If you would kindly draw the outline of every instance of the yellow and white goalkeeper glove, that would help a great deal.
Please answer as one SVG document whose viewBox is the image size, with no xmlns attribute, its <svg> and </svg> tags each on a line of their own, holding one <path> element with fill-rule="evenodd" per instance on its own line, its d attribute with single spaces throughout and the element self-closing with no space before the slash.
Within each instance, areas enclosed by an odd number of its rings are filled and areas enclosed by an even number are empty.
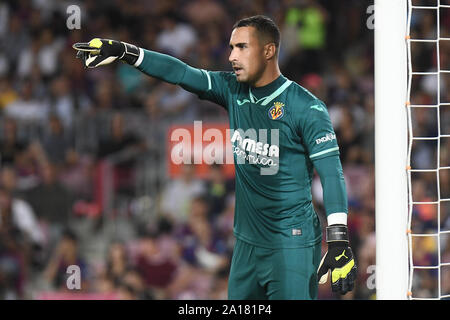
<svg viewBox="0 0 450 320">
<path fill-rule="evenodd" d="M 106 39 L 95 38 L 87 43 L 74 43 L 73 48 L 78 51 L 76 57 L 81 59 L 83 62 L 85 67 L 89 68 L 93 68 L 111 63 L 117 60 L 121 60 L 132 65 L 136 62 L 139 56 L 139 48 L 131 44 L 119 41 Z"/>
<path fill-rule="evenodd" d="M 347 225 L 337 224 L 327 227 L 326 231 L 328 250 L 322 259 L 318 269 L 318 274 L 319 284 L 323 284 L 327 282 L 329 270 L 331 272 L 331 283 L 332 291 L 344 294 L 353 289 L 357 274 L 357 268 L 351 248 L 349 246 Z"/>
</svg>

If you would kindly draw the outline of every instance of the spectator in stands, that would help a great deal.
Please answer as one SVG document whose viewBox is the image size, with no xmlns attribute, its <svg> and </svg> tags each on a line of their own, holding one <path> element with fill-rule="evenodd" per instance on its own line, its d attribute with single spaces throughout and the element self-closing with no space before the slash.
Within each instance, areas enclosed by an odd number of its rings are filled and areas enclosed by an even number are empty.
<svg viewBox="0 0 450 320">
<path fill-rule="evenodd" d="M 88 266 L 80 254 L 78 244 L 78 239 L 74 232 L 68 229 L 66 229 L 63 233 L 43 273 L 45 280 L 55 289 L 64 291 L 68 290 L 67 285 L 67 278 L 69 275 L 67 272 L 67 268 L 72 265 L 79 266 L 81 273 L 81 290 L 88 290 L 88 278 L 89 280 Z"/>
<path fill-rule="evenodd" d="M 162 19 L 161 24 L 162 30 L 156 39 L 156 45 L 158 49 L 162 52 L 168 53 L 181 59 L 185 57 L 190 49 L 194 46 L 197 40 L 197 36 L 195 30 L 189 25 L 184 23 L 180 23 L 175 15 L 176 14 L 166 14 Z"/>
<path fill-rule="evenodd" d="M 139 139 L 131 133 L 126 131 L 125 124 L 125 120 L 123 114 L 119 113 L 114 113 L 111 119 L 111 129 L 110 134 L 105 140 L 101 142 L 99 146 L 98 157 L 100 158 L 104 158 L 111 155 L 116 154 L 116 155 L 120 152 L 131 152 L 137 150 L 142 150 L 143 146 Z"/>
<path fill-rule="evenodd" d="M 222 165 L 214 163 L 210 166 L 209 173 L 209 177 L 206 183 L 206 195 L 210 209 L 209 210 L 209 215 L 208 217 L 210 221 L 214 221 L 216 217 L 225 209 L 226 200 L 229 195 L 234 189 L 234 180 L 227 180 L 224 174 Z"/>
<path fill-rule="evenodd" d="M 335 130 L 336 131 L 336 135 L 339 140 L 340 152 L 340 157 L 344 163 L 351 163 L 356 164 L 362 161 L 364 156 L 363 152 L 360 146 L 362 141 L 361 140 L 361 136 L 353 124 L 353 116 L 351 112 L 347 109 L 343 109 L 339 129 Z"/>
<path fill-rule="evenodd" d="M 180 177 L 169 182 L 162 193 L 161 200 L 161 208 L 162 214 L 167 216 L 171 220 L 175 227 L 188 221 L 189 206 L 193 198 L 204 193 L 205 190 L 204 181 L 200 180 L 195 177 L 195 165 L 191 164 L 182 164 L 182 171 Z"/>
<path fill-rule="evenodd" d="M 60 118 L 52 113 L 49 118 L 49 122 L 48 133 L 43 137 L 42 146 L 46 153 L 48 160 L 53 163 L 59 165 L 63 164 L 68 156 L 68 152 L 72 149 L 72 145 L 70 137 L 66 133 Z"/>
<path fill-rule="evenodd" d="M 177 267 L 176 262 L 170 254 L 170 253 L 162 250 L 158 241 L 158 234 L 153 232 L 148 232 L 140 237 L 139 246 L 139 250 L 136 259 L 136 269 L 139 273 L 148 288 L 154 292 L 156 296 L 161 297 L 165 295 L 165 291 L 174 278 Z"/>
<path fill-rule="evenodd" d="M 285 21 L 287 26 L 293 26 L 296 33 L 297 41 L 297 46 L 291 49 L 291 55 L 293 59 L 290 63 L 296 64 L 301 68 L 294 69 L 297 77 L 299 72 L 304 74 L 312 72 L 322 71 L 323 66 L 323 49 L 326 45 L 326 24 L 327 14 L 323 7 L 318 2 L 307 0 L 299 6 L 293 6 L 287 9 Z"/>
<path fill-rule="evenodd" d="M 149 111 L 153 116 L 157 116 L 160 120 L 165 120 L 172 124 L 181 123 L 192 123 L 197 117 L 196 107 L 193 105 L 192 101 L 193 95 L 185 90 L 177 86 L 163 82 L 157 86 L 147 98 Z"/>
<path fill-rule="evenodd" d="M 94 164 L 95 166 L 94 156 L 84 153 L 80 153 L 73 149 L 68 149 L 65 155 L 66 158 L 59 176 L 59 180 L 64 187 L 73 195 L 75 199 L 92 200 L 94 192 Z"/>
<path fill-rule="evenodd" d="M 64 40 L 58 37 L 55 37 L 55 31 L 47 27 L 42 30 L 39 39 L 40 43 L 40 47 L 38 52 L 36 56 L 38 66 L 44 77 L 44 79 L 48 79 L 56 74 L 58 70 L 59 65 L 58 60 L 58 56 L 62 49 L 64 44 Z"/>
<path fill-rule="evenodd" d="M 22 85 L 20 92 L 20 98 L 6 105 L 4 109 L 4 113 L 9 117 L 18 120 L 23 121 L 27 121 L 40 123 L 44 123 L 47 119 L 49 110 L 49 106 L 35 97 L 33 91 L 35 84 L 30 80 L 25 80 Z"/>
<path fill-rule="evenodd" d="M 50 117 L 50 122 L 54 121 L 55 118 L 58 118 L 66 133 L 71 133 L 72 128 L 74 119 L 75 103 L 74 98 L 73 98 L 68 77 L 64 76 L 59 76 L 51 82 L 50 87 L 51 93 L 50 102 L 52 113 L 55 115 Z"/>
<path fill-rule="evenodd" d="M 9 214 L 8 219 L 4 215 L 5 223 L 9 220 L 9 218 L 15 229 L 16 227 L 27 239 L 27 241 L 36 245 L 40 246 L 44 244 L 44 236 L 35 214 L 32 208 L 25 200 L 15 197 L 11 193 L 11 191 L 1 186 L 0 190 L 5 212 L 1 214 Z M 4 171 L 9 170 L 5 167 L 2 171 L 2 176 Z"/>
<path fill-rule="evenodd" d="M 189 263 L 210 272 L 214 272 L 223 267 L 227 264 L 228 260 L 226 256 L 226 243 L 213 228 L 208 219 L 209 206 L 205 198 L 200 196 L 193 199 L 191 204 L 188 221 L 184 228 L 180 230 L 178 235 L 182 250 L 183 259 Z"/>
<path fill-rule="evenodd" d="M 14 161 L 14 165 L 17 179 L 17 189 L 22 192 L 26 192 L 32 188 L 36 187 L 39 183 L 40 179 L 40 170 L 47 161 L 46 154 L 42 149 L 39 142 L 35 141 L 27 144 L 25 148 L 16 153 Z"/>
<path fill-rule="evenodd" d="M 17 123 L 14 119 L 8 118 L 4 118 L 2 122 L 3 131 L 1 136 L 0 145 L 0 162 L 1 166 L 14 164 L 16 155 L 24 150 L 27 145 L 19 140 L 18 135 Z"/>
<path fill-rule="evenodd" d="M 108 253 L 106 269 L 106 276 L 111 279 L 114 285 L 118 286 L 121 280 L 129 267 L 130 263 L 126 248 L 124 244 L 120 242 L 113 242 L 108 249 Z"/>
<path fill-rule="evenodd" d="M 7 57 L 14 69 L 17 65 L 17 61 L 20 54 L 21 50 L 26 47 L 30 40 L 31 36 L 24 23 L 22 23 L 20 16 L 17 14 L 11 13 L 9 16 L 9 25 L 7 31 L 3 36 L 1 40 L 1 47 L 4 48 Z"/>
<path fill-rule="evenodd" d="M 232 252 L 234 245 L 234 237 L 233 233 L 234 221 L 235 197 L 234 191 L 227 198 L 225 202 L 225 207 L 218 217 L 213 222 L 214 227 L 220 235 L 220 237 L 226 241 L 225 243 L 227 252 L 230 253 Z"/>
<path fill-rule="evenodd" d="M 139 154 L 144 151 L 146 147 L 145 143 L 134 134 L 125 130 L 125 120 L 123 114 L 115 112 L 111 119 L 111 128 L 110 135 L 103 141 L 101 141 L 98 149 L 97 156 L 99 159 L 114 158 L 114 182 L 115 190 L 125 194 L 131 194 L 134 190 L 135 169 L 136 159 Z"/>
<path fill-rule="evenodd" d="M 26 192 L 26 198 L 33 208 L 40 222 L 48 231 L 47 237 L 48 237 L 50 244 L 54 244 L 56 240 L 60 237 L 62 230 L 68 225 L 73 201 L 73 197 L 63 185 L 58 181 L 57 176 L 58 175 L 57 168 L 53 163 L 46 163 L 41 166 L 42 172 L 42 181 L 35 187 Z"/>
<path fill-rule="evenodd" d="M 31 245 L 33 240 L 40 240 L 40 235 L 31 211 L 24 202 L 14 201 L 9 192 L 5 189 L 0 187 L 0 297 L 3 299 L 18 299 L 23 298 L 25 282 L 27 275 L 28 264 L 31 260 Z M 36 230 L 31 229 L 35 226 Z"/>
</svg>

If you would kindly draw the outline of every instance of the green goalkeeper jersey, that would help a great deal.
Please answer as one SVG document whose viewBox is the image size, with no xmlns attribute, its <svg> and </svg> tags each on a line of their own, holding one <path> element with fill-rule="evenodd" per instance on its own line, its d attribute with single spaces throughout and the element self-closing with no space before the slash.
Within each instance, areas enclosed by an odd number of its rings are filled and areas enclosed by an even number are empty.
<svg viewBox="0 0 450 320">
<path fill-rule="evenodd" d="M 322 235 L 320 223 L 312 204 L 311 185 L 315 164 L 326 158 L 338 159 L 339 149 L 327 109 L 325 104 L 304 88 L 281 75 L 273 82 L 263 87 L 252 88 L 247 84 L 238 82 L 233 72 L 217 72 L 195 69 L 171 57 L 145 50 L 143 61 L 139 61 L 138 68 L 145 73 L 175 84 L 197 94 L 200 98 L 212 101 L 222 106 L 228 111 L 231 141 L 234 157 L 236 175 L 234 233 L 237 238 L 254 245 L 269 248 L 293 248 L 310 246 L 319 243 Z M 322 183 L 334 180 L 324 191 L 324 200 L 327 214 L 335 212 L 347 212 L 346 192 L 339 160 L 333 162 L 330 177 L 336 172 L 336 178 L 321 177 Z"/>
</svg>

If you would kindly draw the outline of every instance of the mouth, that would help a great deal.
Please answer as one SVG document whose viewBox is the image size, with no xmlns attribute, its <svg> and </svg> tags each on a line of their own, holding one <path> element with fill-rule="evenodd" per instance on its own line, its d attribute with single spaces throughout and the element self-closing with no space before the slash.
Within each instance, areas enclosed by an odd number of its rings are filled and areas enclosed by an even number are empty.
<svg viewBox="0 0 450 320">
<path fill-rule="evenodd" d="M 238 75 L 242 72 L 243 68 L 235 66 L 233 66 L 233 69 L 236 75 Z"/>
</svg>

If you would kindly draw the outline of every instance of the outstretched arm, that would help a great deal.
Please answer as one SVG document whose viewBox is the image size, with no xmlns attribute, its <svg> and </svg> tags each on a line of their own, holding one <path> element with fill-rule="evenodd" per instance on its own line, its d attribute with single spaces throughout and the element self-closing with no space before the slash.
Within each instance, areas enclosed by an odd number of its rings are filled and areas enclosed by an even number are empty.
<svg viewBox="0 0 450 320">
<path fill-rule="evenodd" d="M 77 57 L 82 59 L 86 68 L 93 68 L 111 63 L 117 60 L 123 61 L 137 68 L 144 73 L 148 75 L 169 83 L 179 85 L 183 88 L 193 93 L 197 94 L 201 98 L 210 100 L 219 104 L 225 106 L 225 102 L 222 95 L 224 72 L 213 72 L 195 68 L 176 58 L 168 55 L 145 49 L 124 42 L 113 40 L 95 38 L 88 43 L 77 43 L 73 45 L 74 49 L 78 50 Z"/>
<path fill-rule="evenodd" d="M 208 91 L 208 78 L 209 76 L 205 70 L 194 68 L 182 61 L 174 57 L 164 54 L 140 48 L 139 49 L 139 56 L 134 66 L 144 73 L 148 75 L 169 83 L 179 85 L 185 89 L 196 94 L 201 94 L 204 92 Z"/>
</svg>

